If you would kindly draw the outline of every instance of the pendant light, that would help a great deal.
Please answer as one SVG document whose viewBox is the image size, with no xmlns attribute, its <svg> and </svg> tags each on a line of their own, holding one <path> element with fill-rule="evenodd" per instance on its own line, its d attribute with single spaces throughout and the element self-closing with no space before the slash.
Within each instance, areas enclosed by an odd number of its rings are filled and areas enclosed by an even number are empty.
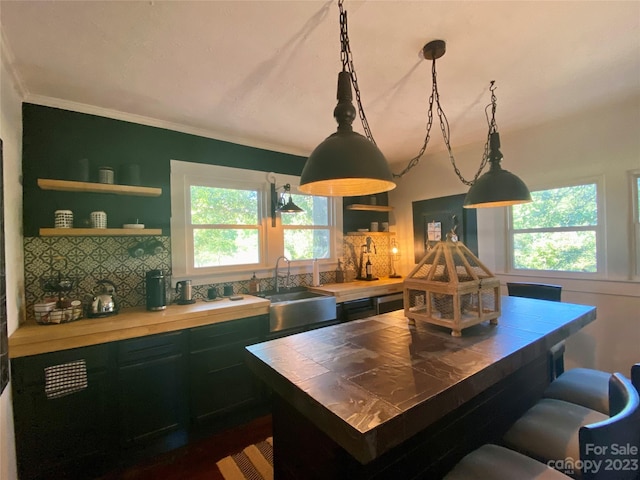
<svg viewBox="0 0 640 480">
<path fill-rule="evenodd" d="M 348 196 L 367 195 L 391 190 L 396 186 L 393 179 L 402 177 L 417 165 L 426 150 L 433 121 L 433 109 L 435 104 L 442 134 L 454 170 L 462 183 L 471 187 L 464 202 L 464 208 L 496 207 L 531 202 L 531 197 L 528 188 L 517 176 L 501 168 L 500 164 L 502 157 L 495 118 L 496 103 L 495 88 L 493 80 L 490 88 L 492 113 L 489 123 L 489 132 L 480 166 L 473 179 L 469 181 L 463 177 L 455 162 L 449 139 L 449 124 L 441 104 L 437 85 L 436 60 L 446 53 L 446 43 L 442 40 L 433 40 L 424 46 L 422 52 L 424 58 L 432 61 L 432 90 L 429 100 L 428 118 L 425 139 L 419 153 L 409 161 L 407 167 L 398 174 L 390 172 L 385 158 L 376 145 L 365 115 L 350 47 L 347 26 L 347 14 L 343 7 L 343 0 L 339 0 L 340 22 L 341 57 L 343 69 L 338 78 L 338 103 L 333 113 L 338 123 L 338 130 L 318 146 L 309 157 L 302 172 L 300 190 L 304 193 L 329 196 Z M 367 137 L 353 132 L 351 125 L 357 113 L 352 103 L 352 84 L 356 92 L 357 110 Z M 489 171 L 480 176 L 487 163 L 491 163 Z"/>
<path fill-rule="evenodd" d="M 465 179 L 456 164 L 450 141 L 450 130 L 448 121 L 440 102 L 437 81 L 436 60 L 444 55 L 446 51 L 446 43 L 442 40 L 434 40 L 425 45 L 422 52 L 425 59 L 432 60 L 432 92 L 429 99 L 429 111 L 426 136 L 423 145 L 418 154 L 410 160 L 406 168 L 398 174 L 393 175 L 397 178 L 402 177 L 418 164 L 426 149 L 430 137 L 430 133 L 433 122 L 433 109 L 435 104 L 443 138 L 448 152 L 450 161 L 459 180 L 470 188 L 463 203 L 463 208 L 482 208 L 507 206 L 532 201 L 530 193 L 523 181 L 515 175 L 501 168 L 500 163 L 503 156 L 499 149 L 500 143 L 495 116 L 497 105 L 495 81 L 491 81 L 489 89 L 491 93 L 491 103 L 487 106 L 485 113 L 491 106 L 491 118 L 487 115 L 489 129 L 480 166 L 471 182 Z M 488 162 L 491 168 L 484 175 L 480 176 Z"/>
<path fill-rule="evenodd" d="M 479 208 L 509 206 L 533 201 L 527 187 L 519 177 L 501 168 L 500 162 L 503 156 L 500 150 L 500 140 L 495 117 L 497 102 L 493 80 L 490 87 L 491 95 L 491 118 L 489 122 L 488 145 L 485 145 L 485 152 L 481 169 L 472 183 L 463 203 L 463 208 Z M 491 167 L 488 172 L 478 178 L 479 174 L 486 163 L 487 157 Z"/>
<path fill-rule="evenodd" d="M 301 176 L 299 190 L 307 194 L 327 196 L 351 196 L 368 195 L 391 190 L 396 186 L 385 157 L 372 140 L 353 131 L 352 123 L 356 116 L 356 110 L 352 102 L 352 81 L 353 69 L 347 70 L 352 65 L 347 30 L 347 17 L 340 0 L 340 27 L 342 70 L 338 75 L 337 98 L 338 102 L 334 110 L 334 117 L 338 124 L 337 130 L 314 149 L 304 166 Z"/>
</svg>

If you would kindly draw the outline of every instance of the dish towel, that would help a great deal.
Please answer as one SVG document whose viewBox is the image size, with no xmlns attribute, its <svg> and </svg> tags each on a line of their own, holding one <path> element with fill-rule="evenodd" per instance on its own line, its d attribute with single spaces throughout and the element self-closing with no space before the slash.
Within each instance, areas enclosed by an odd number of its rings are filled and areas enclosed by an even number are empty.
<svg viewBox="0 0 640 480">
<path fill-rule="evenodd" d="M 62 397 L 87 388 L 87 376 L 86 361 L 84 359 L 44 368 L 45 376 L 45 393 L 48 399 L 53 399 Z"/>
<path fill-rule="evenodd" d="M 216 463 L 217 466 L 225 479 L 226 480 L 273 480 L 274 476 L 273 471 L 273 439 L 270 437 L 265 440 L 249 446 L 240 452 L 226 457 Z"/>
</svg>

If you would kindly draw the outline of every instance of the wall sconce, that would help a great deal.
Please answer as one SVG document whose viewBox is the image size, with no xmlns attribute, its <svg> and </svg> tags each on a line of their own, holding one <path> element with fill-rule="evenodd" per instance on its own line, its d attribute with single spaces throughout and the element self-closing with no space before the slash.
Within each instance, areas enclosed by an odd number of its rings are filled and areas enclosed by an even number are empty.
<svg viewBox="0 0 640 480">
<path fill-rule="evenodd" d="M 400 258 L 399 249 L 395 239 L 391 239 L 390 253 L 392 272 L 389 278 L 401 278 L 401 276 L 397 274 L 395 267 L 395 262 Z"/>
<path fill-rule="evenodd" d="M 272 227 L 276 227 L 276 213 L 297 213 L 305 211 L 296 205 L 292 200 L 291 191 L 291 185 L 288 183 L 276 188 L 275 177 L 271 172 L 267 177 L 270 182 L 271 196 L 271 209 Z M 279 189 L 283 192 L 278 193 Z"/>
<path fill-rule="evenodd" d="M 134 245 L 128 249 L 129 255 L 134 258 L 140 258 L 145 255 L 156 255 L 162 253 L 164 250 L 164 248 L 161 241 L 157 239 L 152 239 L 139 242 Z"/>
</svg>

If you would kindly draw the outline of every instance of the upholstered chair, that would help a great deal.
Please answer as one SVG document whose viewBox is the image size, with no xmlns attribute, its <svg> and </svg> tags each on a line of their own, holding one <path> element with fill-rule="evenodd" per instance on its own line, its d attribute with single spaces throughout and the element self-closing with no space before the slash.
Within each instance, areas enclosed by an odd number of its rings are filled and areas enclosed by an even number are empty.
<svg viewBox="0 0 640 480">
<path fill-rule="evenodd" d="M 553 462 L 576 462 L 580 460 L 585 468 L 580 469 L 578 464 L 569 473 L 577 478 L 594 479 L 612 479 L 621 480 L 637 478 L 638 469 L 622 468 L 625 463 L 632 467 L 637 460 L 637 453 L 640 446 L 640 396 L 630 381 L 618 372 L 609 377 L 609 415 L 580 405 L 552 398 L 543 398 L 514 423 L 503 438 L 504 446 L 508 447 L 544 463 Z M 627 452 L 614 451 L 614 446 L 625 446 Z M 612 468 L 619 464 L 619 468 Z"/>
</svg>

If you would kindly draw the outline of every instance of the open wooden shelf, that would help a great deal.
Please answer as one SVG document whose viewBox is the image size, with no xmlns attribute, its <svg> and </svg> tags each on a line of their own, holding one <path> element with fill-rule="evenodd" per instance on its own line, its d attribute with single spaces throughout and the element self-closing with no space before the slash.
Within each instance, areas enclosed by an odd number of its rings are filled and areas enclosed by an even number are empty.
<svg viewBox="0 0 640 480">
<path fill-rule="evenodd" d="M 162 189 L 157 187 L 132 186 L 128 185 L 107 184 L 49 179 L 38 179 L 37 182 L 39 187 L 44 190 L 66 191 L 73 192 L 78 192 L 107 193 L 111 194 L 156 197 L 162 195 Z"/>
<path fill-rule="evenodd" d="M 379 205 L 355 204 L 351 204 L 344 207 L 348 210 L 367 211 L 385 212 L 389 212 L 393 210 L 393 206 Z"/>
<path fill-rule="evenodd" d="M 157 229 L 109 228 L 105 229 L 97 228 L 40 228 L 39 232 L 40 236 L 143 236 L 162 235 L 162 229 Z"/>
</svg>

